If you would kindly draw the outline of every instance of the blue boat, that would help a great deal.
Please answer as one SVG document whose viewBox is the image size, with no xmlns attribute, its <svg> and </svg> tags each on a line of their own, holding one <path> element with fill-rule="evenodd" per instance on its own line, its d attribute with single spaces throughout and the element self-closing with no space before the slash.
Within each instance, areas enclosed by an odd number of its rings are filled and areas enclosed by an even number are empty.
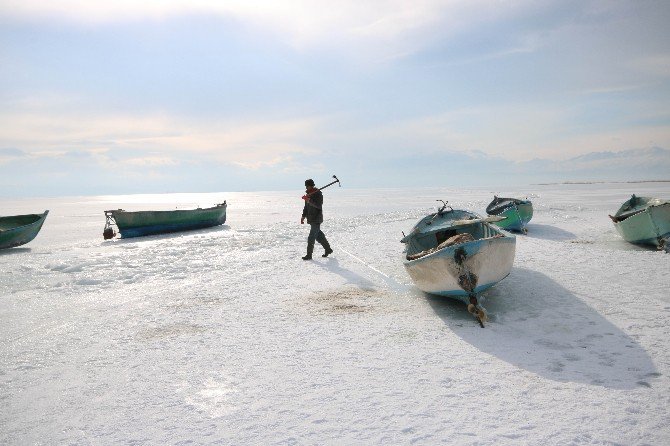
<svg viewBox="0 0 670 446">
<path fill-rule="evenodd" d="M 226 222 L 226 213 L 227 205 L 225 201 L 213 207 L 187 210 L 157 211 L 143 211 L 129 212 L 122 209 L 105 211 L 107 221 L 103 235 L 105 239 L 113 238 L 116 234 L 111 226 L 116 225 L 122 238 L 136 237 L 150 235 L 198 229 L 221 225 Z"/>
<path fill-rule="evenodd" d="M 513 198 L 503 198 L 495 196 L 493 200 L 487 207 L 486 211 L 489 216 L 497 216 L 504 217 L 504 219 L 495 223 L 499 227 L 509 231 L 513 231 L 527 233 L 527 224 L 532 219 L 533 211 L 532 202 L 528 200 L 517 199 Z"/>
<path fill-rule="evenodd" d="M 23 245 L 33 240 L 40 231 L 49 211 L 47 210 L 41 214 L 31 214 L 0 217 L 0 249 L 10 248 Z"/>
<path fill-rule="evenodd" d="M 482 327 L 487 315 L 478 300 L 480 294 L 505 278 L 511 271 L 515 255 L 515 236 L 492 225 L 493 221 L 499 221 L 501 217 L 492 217 L 484 218 L 470 211 L 453 209 L 444 202 L 444 206 L 436 213 L 427 215 L 414 226 L 410 233 L 400 241 L 405 244 L 404 266 L 417 287 L 425 292 L 459 299 L 468 305 L 468 309 L 478 320 Z"/>
<path fill-rule="evenodd" d="M 618 233 L 628 242 L 643 245 L 651 245 L 670 253 L 670 200 L 648 197 L 637 196 L 633 194 L 630 199 L 624 202 L 614 216 L 610 216 Z"/>
</svg>

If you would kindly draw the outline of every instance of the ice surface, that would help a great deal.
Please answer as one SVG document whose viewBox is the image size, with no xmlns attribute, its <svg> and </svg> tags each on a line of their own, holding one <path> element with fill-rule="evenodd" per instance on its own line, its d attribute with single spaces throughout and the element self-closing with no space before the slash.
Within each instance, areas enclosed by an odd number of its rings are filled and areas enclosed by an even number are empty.
<svg viewBox="0 0 670 446">
<path fill-rule="evenodd" d="M 299 225 L 302 192 L 183 194 L 0 201 L 0 215 L 51 211 L 40 235 L 28 245 L 0 252 L 0 444 L 480 444 L 670 444 L 670 323 L 670 255 L 624 243 L 607 217 L 631 194 L 670 197 L 670 184 L 537 185 L 502 191 L 486 189 L 326 190 L 324 230 L 336 251 L 330 258 L 303 262 L 308 227 Z M 536 211 L 527 236 L 517 236 L 517 254 L 512 274 L 484 295 L 491 322 L 482 330 L 459 302 L 424 294 L 413 287 L 402 266 L 402 233 L 437 205 L 436 199 L 450 199 L 450 204 L 482 213 L 494 194 L 531 198 Z M 225 199 L 229 203 L 227 224 L 219 228 L 135 239 L 103 241 L 104 209 L 170 209 L 212 205 Z"/>
</svg>

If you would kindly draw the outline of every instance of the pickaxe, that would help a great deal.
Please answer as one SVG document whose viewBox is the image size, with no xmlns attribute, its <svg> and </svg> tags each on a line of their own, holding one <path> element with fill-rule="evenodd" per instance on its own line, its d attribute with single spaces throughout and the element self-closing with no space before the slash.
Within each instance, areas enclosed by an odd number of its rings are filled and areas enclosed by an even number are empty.
<svg viewBox="0 0 670 446">
<path fill-rule="evenodd" d="M 336 179 L 330 183 L 322 187 L 318 188 L 316 188 L 316 190 L 306 194 L 301 198 L 304 199 L 308 197 L 312 194 L 316 192 L 324 189 L 336 183 L 338 183 L 339 187 L 341 187 L 341 183 L 339 179 L 336 176 L 336 175 L 331 176 Z"/>
</svg>

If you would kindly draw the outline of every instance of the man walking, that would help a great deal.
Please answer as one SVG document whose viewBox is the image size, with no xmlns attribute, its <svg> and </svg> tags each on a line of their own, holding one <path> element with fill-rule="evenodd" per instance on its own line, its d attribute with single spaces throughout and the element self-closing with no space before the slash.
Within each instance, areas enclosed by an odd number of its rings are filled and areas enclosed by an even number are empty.
<svg viewBox="0 0 670 446">
<path fill-rule="evenodd" d="M 315 182 L 311 179 L 305 180 L 306 191 L 306 195 L 303 196 L 305 203 L 301 219 L 301 224 L 304 224 L 306 218 L 311 228 L 309 234 L 308 238 L 307 255 L 301 258 L 304 260 L 311 260 L 314 248 L 315 241 L 319 242 L 326 251 L 321 257 L 326 257 L 333 252 L 324 234 L 320 229 L 320 226 L 323 221 L 322 204 L 323 206 L 323 196 L 321 191 L 315 187 Z"/>
</svg>

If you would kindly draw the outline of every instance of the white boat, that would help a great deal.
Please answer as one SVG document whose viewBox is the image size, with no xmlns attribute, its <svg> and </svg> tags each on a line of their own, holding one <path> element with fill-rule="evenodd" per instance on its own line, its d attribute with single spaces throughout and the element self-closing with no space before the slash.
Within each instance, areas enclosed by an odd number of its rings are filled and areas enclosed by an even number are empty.
<svg viewBox="0 0 670 446">
<path fill-rule="evenodd" d="M 482 326 L 487 314 L 478 300 L 479 295 L 509 275 L 514 262 L 516 237 L 489 223 L 500 219 L 500 217 L 483 218 L 477 214 L 464 210 L 455 210 L 445 204 L 437 213 L 428 215 L 420 220 L 408 235 L 401 240 L 405 245 L 404 266 L 417 287 L 427 293 L 456 298 L 466 303 L 469 311 L 475 315 Z"/>
</svg>

